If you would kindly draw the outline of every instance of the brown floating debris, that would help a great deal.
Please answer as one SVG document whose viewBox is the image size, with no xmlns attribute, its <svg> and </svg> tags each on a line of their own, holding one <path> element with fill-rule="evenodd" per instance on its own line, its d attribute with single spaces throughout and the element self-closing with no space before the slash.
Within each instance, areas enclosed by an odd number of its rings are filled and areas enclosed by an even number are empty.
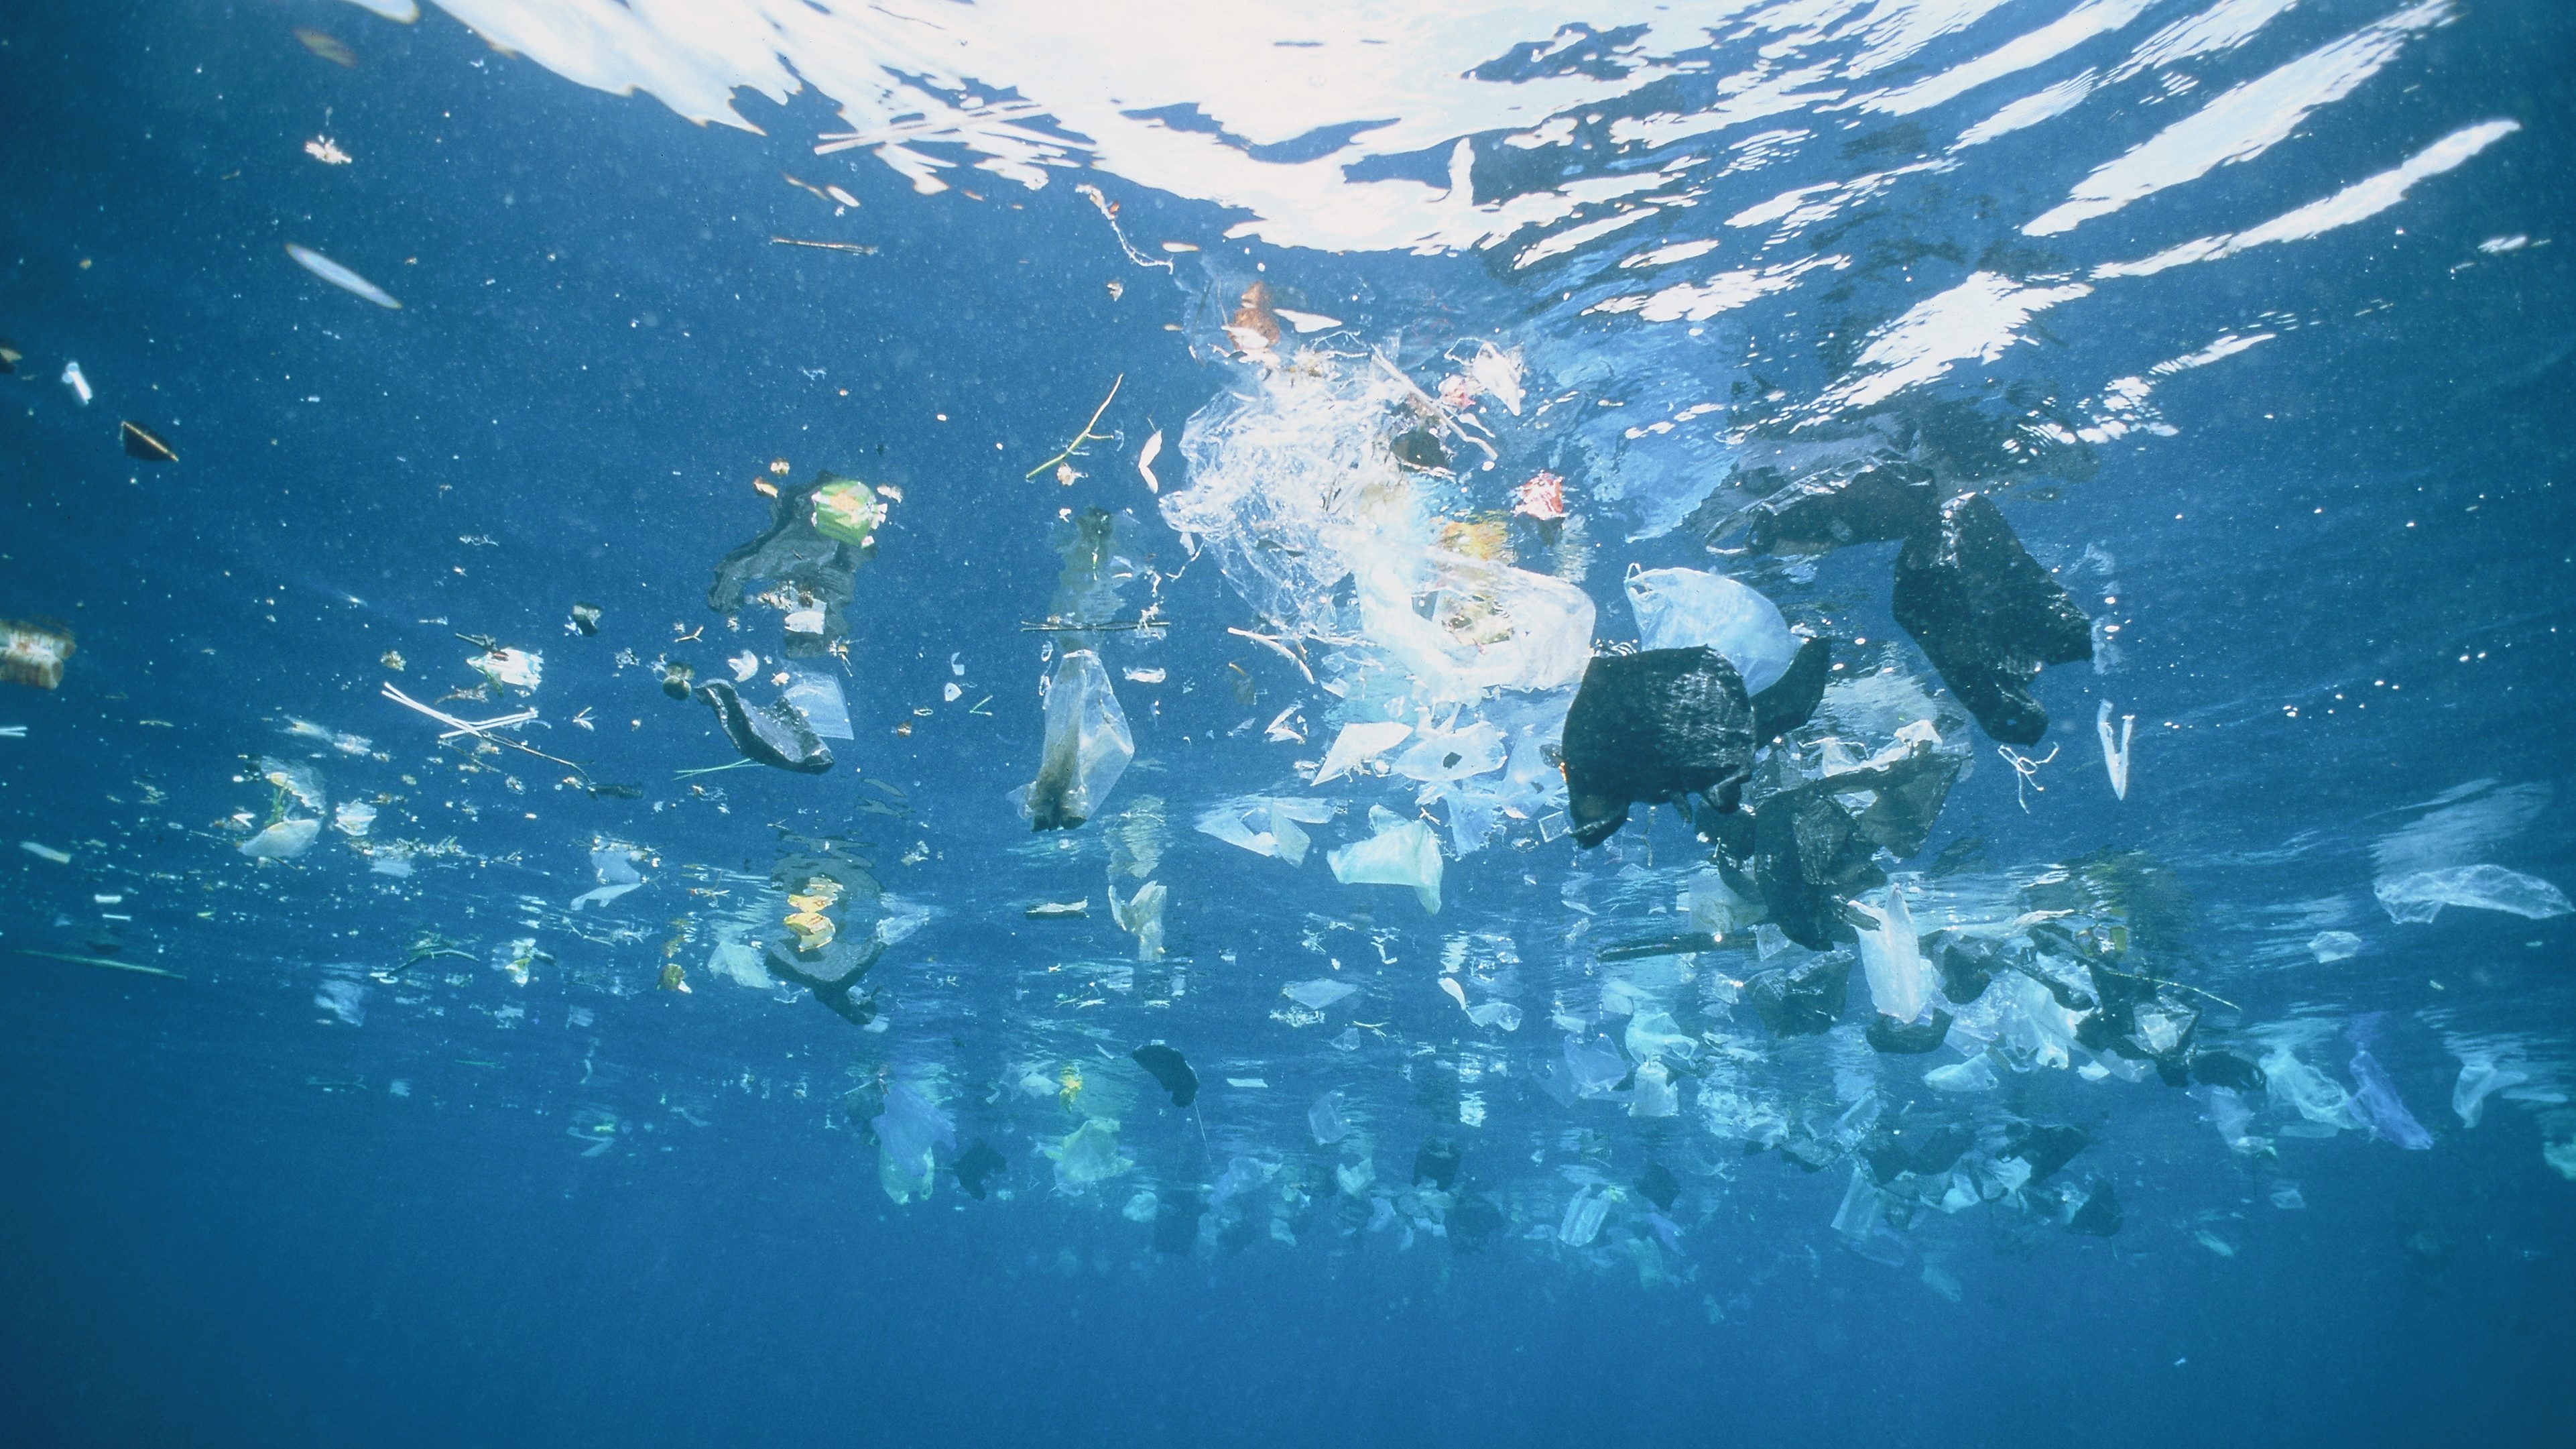
<svg viewBox="0 0 2576 1449">
<path fill-rule="evenodd" d="M 121 437 L 124 451 L 130 456 L 147 461 L 175 463 L 179 460 L 175 450 L 163 439 L 141 424 L 127 419 L 120 424 Z"/>
<path fill-rule="evenodd" d="M 312 54 L 345 68 L 355 68 L 358 63 L 355 53 L 343 42 L 328 33 L 309 27 L 298 27 L 293 30 L 294 37 Z"/>
<path fill-rule="evenodd" d="M 68 627 L 48 622 L 0 620 L 0 681 L 50 689 L 60 686 L 66 659 L 75 651 L 74 637 Z"/>
</svg>

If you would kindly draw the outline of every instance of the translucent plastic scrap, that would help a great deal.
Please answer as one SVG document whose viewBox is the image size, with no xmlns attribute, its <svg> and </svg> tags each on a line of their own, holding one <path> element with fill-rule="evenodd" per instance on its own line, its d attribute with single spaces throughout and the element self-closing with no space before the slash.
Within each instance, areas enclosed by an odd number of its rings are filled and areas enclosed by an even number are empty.
<svg viewBox="0 0 2576 1449">
<path fill-rule="evenodd" d="M 1748 693 L 1761 693 L 1786 673 L 1799 648 L 1778 608 L 1760 592 L 1729 578 L 1697 570 L 1675 568 L 1631 572 L 1625 586 L 1640 631 L 1641 647 L 1648 650 L 1707 646 L 1734 664 Z"/>
<path fill-rule="evenodd" d="M 1902 891 L 1892 886 L 1886 890 L 1884 909 L 1854 901 L 1853 907 L 1874 919 L 1875 928 L 1858 933 L 1856 947 L 1878 1013 L 1902 1025 L 1917 1021 L 1930 1009 L 1937 990 L 1937 975 L 1923 955 Z"/>
<path fill-rule="evenodd" d="M 1653 1007 L 1641 1007 L 1632 1014 L 1624 1035 L 1624 1044 L 1630 1057 L 1641 1062 L 1660 1057 L 1687 1063 L 1696 1057 L 1702 1044 L 1696 1036 L 1681 1029 L 1669 1012 Z"/>
<path fill-rule="evenodd" d="M 2401 923 L 2431 922 L 2446 905 L 2505 912 L 2532 919 L 2548 919 L 2575 911 L 2563 891 L 2543 880 L 2488 863 L 2415 872 L 2391 878 L 2385 876 L 2374 883 L 2376 898 L 2393 921 Z"/>
<path fill-rule="evenodd" d="M 1608 1097 L 1630 1072 L 1630 1064 L 1608 1039 L 1596 1036 L 1588 1040 L 1570 1035 L 1564 1041 L 1563 1060 L 1568 1079 L 1578 1096 L 1592 1098 Z"/>
<path fill-rule="evenodd" d="M 1504 732 L 1492 723 L 1478 720 L 1455 730 L 1425 729 L 1417 741 L 1392 762 L 1394 773 L 1426 783 L 1446 783 L 1478 776 L 1501 768 L 1506 760 Z"/>
<path fill-rule="evenodd" d="M 1956 1093 L 1969 1093 L 1993 1090 L 2000 1082 L 1983 1052 L 1960 1063 L 1929 1069 L 1923 1075 L 1923 1082 L 1937 1090 Z"/>
<path fill-rule="evenodd" d="M 1137 960 L 1148 962 L 1159 960 L 1164 952 L 1164 913 L 1168 898 L 1167 888 L 1162 881 L 1150 881 L 1139 887 L 1132 898 L 1121 902 L 1114 880 L 1107 891 L 1113 915 L 1119 928 L 1137 937 Z"/>
<path fill-rule="evenodd" d="M 2308 948 L 2319 964 L 2330 964 L 2350 958 L 2358 954 L 2364 944 L 2361 937 L 2351 932 L 2337 931 L 2325 931 L 2319 933 L 2308 942 Z"/>
<path fill-rule="evenodd" d="M 1318 768 L 1311 784 L 1318 786 L 1353 772 L 1370 760 L 1411 736 L 1412 726 L 1387 720 L 1348 723 L 1339 732 Z"/>
<path fill-rule="evenodd" d="M 1195 823 L 1198 830 L 1239 848 L 1284 860 L 1292 866 L 1301 865 L 1312 842 L 1302 826 L 1331 820 L 1338 807 L 1328 802 L 1270 797 L 1241 797 L 1203 811 Z"/>
<path fill-rule="evenodd" d="M 1596 611 L 1587 593 L 1560 579 L 1442 549 L 1383 547 L 1372 550 L 1354 573 L 1362 634 L 1399 662 L 1434 700 L 1466 702 L 1489 690 L 1548 691 L 1577 685 L 1590 658 Z"/>
<path fill-rule="evenodd" d="M 1634 1093 L 1630 1103 L 1630 1116 L 1640 1118 L 1664 1118 L 1679 1115 L 1679 1101 L 1671 1072 L 1661 1061 L 1648 1060 L 1636 1068 Z"/>
<path fill-rule="evenodd" d="M 1349 1133 L 1350 1127 L 1341 1110 L 1341 1094 L 1337 1091 L 1328 1091 L 1314 1102 L 1307 1115 L 1310 1133 L 1318 1145 L 1329 1146 L 1339 1142 Z"/>
<path fill-rule="evenodd" d="M 290 859 L 302 855 L 319 835 L 321 821 L 311 818 L 290 818 L 276 821 L 237 846 L 241 853 L 256 859 Z"/>
<path fill-rule="evenodd" d="M 1132 735 L 1107 673 L 1094 652 L 1078 649 L 1061 657 L 1047 696 L 1045 736 L 1040 769 L 1024 800 L 1024 812 L 1038 831 L 1077 828 L 1099 809 L 1134 755 Z"/>
<path fill-rule="evenodd" d="M 1309 980 L 1290 983 L 1282 987 L 1282 994 L 1300 1005 L 1316 1010 L 1321 1010 L 1357 993 L 1357 987 L 1328 977 Z"/>
<path fill-rule="evenodd" d="M 2348 1068 L 2357 1086 L 2352 1098 L 2357 1112 L 2366 1120 L 2374 1134 L 2406 1150 L 2428 1150 L 2435 1144 L 2432 1136 L 2408 1110 L 2389 1076 L 2369 1050 L 2383 1016 L 2374 1012 L 2355 1018 L 2346 1031 L 2355 1049 Z"/>
<path fill-rule="evenodd" d="M 820 738 L 849 741 L 855 738 L 842 686 L 837 678 L 822 672 L 798 669 L 790 671 L 790 680 L 783 693 L 783 699 L 803 716 L 809 728 Z"/>
<path fill-rule="evenodd" d="M 540 653 L 516 648 L 495 647 L 467 660 L 468 664 L 492 683 L 524 691 L 533 691 L 539 687 L 542 679 L 542 657 Z"/>
<path fill-rule="evenodd" d="M 1133 1169 L 1135 1159 L 1120 1152 L 1118 1137 L 1120 1123 L 1114 1118 L 1093 1117 L 1051 1147 L 1042 1150 L 1054 1160 L 1054 1173 L 1060 1188 L 1077 1189 L 1113 1178 Z"/>
<path fill-rule="evenodd" d="M 1427 821 L 1402 819 L 1381 807 L 1372 807 L 1370 821 L 1375 834 L 1370 839 L 1337 848 L 1327 858 L 1336 879 L 1345 884 L 1374 884 L 1412 886 L 1426 913 L 1437 914 L 1441 906 L 1440 885 L 1444 866 L 1437 838 Z"/>
<path fill-rule="evenodd" d="M 2369 1125 L 2357 1110 L 2350 1093 L 2317 1070 L 2299 1061 L 2287 1046 L 2277 1046 L 2261 1061 L 2272 1105 L 2292 1109 L 2309 1122 L 2334 1130 L 2367 1130 Z"/>
<path fill-rule="evenodd" d="M 271 757 L 264 756 L 258 761 L 262 780 L 292 796 L 304 808 L 318 814 L 326 810 L 326 799 L 320 772 L 310 765 L 290 764 Z"/>
<path fill-rule="evenodd" d="M 933 1147 L 940 1145 L 954 1147 L 954 1121 L 909 1083 L 895 1081 L 886 1088 L 883 1110 L 870 1121 L 886 1165 L 919 1185 L 914 1195 L 926 1192 L 934 1174 Z"/>
<path fill-rule="evenodd" d="M 1598 1237 L 1606 1217 L 1609 1205 L 1609 1194 L 1596 1184 L 1582 1186 L 1568 1203 L 1559 1225 L 1557 1235 L 1560 1241 L 1570 1247 L 1580 1248 L 1588 1246 Z"/>
<path fill-rule="evenodd" d="M 2488 1057 L 2464 1058 L 2452 1096 L 2453 1109 L 2465 1128 L 2475 1128 L 2481 1123 L 2484 1099 L 2497 1091 L 2529 1081 L 2526 1073 L 2510 1065 L 2500 1065 Z"/>
</svg>

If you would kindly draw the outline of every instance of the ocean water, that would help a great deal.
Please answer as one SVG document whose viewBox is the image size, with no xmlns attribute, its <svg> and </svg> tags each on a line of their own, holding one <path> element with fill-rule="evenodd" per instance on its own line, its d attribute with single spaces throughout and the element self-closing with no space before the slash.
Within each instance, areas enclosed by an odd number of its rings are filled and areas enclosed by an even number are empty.
<svg viewBox="0 0 2576 1449">
<path fill-rule="evenodd" d="M 140 0 L 0 12 L 0 604 L 12 655 L 0 707 L 0 1442 L 26 1445 L 2015 1443 L 2564 1444 L 2576 1299 L 2576 835 L 2564 738 L 2576 652 L 2575 19 L 2531 0 L 1828 0 L 1770 5 L 969 5 L 930 0 Z M 1671 755 L 1719 761 L 1590 847 L 1589 780 Z M 1756 740 L 1746 697 L 1810 640 L 1832 661 L 1808 716 Z M 1639 645 L 1698 645 L 1706 696 L 1613 696 Z M 1580 685 L 1608 719 L 1732 720 L 1716 745 L 1567 724 Z M 1726 586 L 1735 585 L 1733 625 L 1660 612 Z M 1877 532 L 1851 501 L 1881 483 L 1911 499 Z M 1963 590 L 1969 620 L 1928 621 L 1922 588 Z"/>
</svg>

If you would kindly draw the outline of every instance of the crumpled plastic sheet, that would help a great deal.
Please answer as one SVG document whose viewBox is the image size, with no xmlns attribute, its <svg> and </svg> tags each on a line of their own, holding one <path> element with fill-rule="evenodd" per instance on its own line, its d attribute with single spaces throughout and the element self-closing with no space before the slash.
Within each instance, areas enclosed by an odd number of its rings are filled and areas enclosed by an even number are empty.
<svg viewBox="0 0 2576 1449">
<path fill-rule="evenodd" d="M 1631 571 L 1625 586 L 1640 632 L 1641 648 L 1649 650 L 1705 646 L 1715 650 L 1737 668 L 1749 695 L 1767 689 L 1786 672 L 1799 647 L 1779 609 L 1763 594 L 1733 579 L 1699 570 L 1673 568 Z"/>
<path fill-rule="evenodd" d="M 1419 819 L 1405 820 L 1380 807 L 1373 807 L 1370 814 L 1373 837 L 1337 848 L 1328 854 L 1328 862 L 1337 880 L 1345 884 L 1380 884 L 1412 887 L 1427 914 L 1436 914 L 1440 911 L 1443 861 L 1438 841 L 1429 824 Z"/>
<path fill-rule="evenodd" d="M 1048 691 L 1041 762 L 1035 781 L 1015 797 L 1035 830 L 1069 829 L 1081 825 L 1101 808 L 1134 754 L 1132 734 L 1109 677 L 1096 652 L 1075 649 L 1061 656 Z"/>
</svg>

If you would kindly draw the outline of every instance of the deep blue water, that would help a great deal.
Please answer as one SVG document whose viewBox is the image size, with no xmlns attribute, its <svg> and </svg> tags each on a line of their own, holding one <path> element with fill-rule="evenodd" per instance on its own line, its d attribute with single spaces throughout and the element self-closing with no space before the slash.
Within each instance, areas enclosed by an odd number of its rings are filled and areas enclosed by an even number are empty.
<svg viewBox="0 0 2576 1449">
<path fill-rule="evenodd" d="M 937 195 L 808 138 L 845 127 L 812 92 L 738 108 L 768 134 L 692 125 L 494 49 L 448 13 L 396 27 L 346 4 L 15 6 L 0 18 L 0 619 L 61 621 L 78 640 L 58 689 L 0 686 L 0 1440 L 27 1444 L 2561 1442 L 2576 1320 L 2575 917 L 2450 909 L 2395 921 L 2373 898 L 2392 851 L 2576 884 L 2565 811 L 2576 597 L 2576 26 L 2554 6 L 2464 4 L 2275 146 L 2058 235 L 2022 229 L 2211 97 L 2398 13 L 2357 2 L 2291 7 L 2238 49 L 2106 80 L 2080 106 L 1966 151 L 1952 139 L 2013 96 L 2102 71 L 2191 6 L 2137 14 L 1956 106 L 1885 123 L 1818 103 L 1668 142 L 1556 151 L 1478 136 L 1474 200 L 1694 162 L 1705 189 L 1630 228 L 1514 264 L 1561 222 L 1447 249 L 1299 245 L 1292 213 L 1144 184 L 1106 155 L 1040 189 L 969 169 Z M 1376 349 L 1432 392 L 1486 338 L 1524 359 L 1530 412 L 1484 395 L 1501 461 L 1423 484 L 1450 516 L 1494 521 L 1541 468 L 1561 474 L 1595 553 L 1579 585 L 1598 607 L 1584 644 L 1634 642 L 1629 565 L 1732 571 L 1769 594 L 1856 674 L 1885 660 L 1939 692 L 1888 601 L 1891 544 L 1764 558 L 1725 530 L 1785 446 L 1935 461 L 1943 487 L 1991 489 L 2022 540 L 2114 634 L 2035 685 L 2058 752 L 2026 799 L 1991 738 L 1958 721 L 1972 758 L 1922 850 L 1888 862 L 1928 930 L 2066 870 L 2149 882 L 2087 907 L 2205 1008 L 2201 1048 L 2294 1055 L 2337 1089 L 2377 1012 L 2372 1050 L 2432 1145 L 2247 1095 L 2258 1145 L 2213 1131 L 2211 1096 L 2018 1058 L 1990 1094 L 1934 1092 L 1918 1058 L 1872 1053 L 1860 971 L 1840 1026 L 1777 1040 L 1713 984 L 1757 971 L 1749 929 L 1685 959 L 1693 976 L 1602 957 L 1689 924 L 1673 913 L 1713 848 L 1644 810 L 1609 847 L 1515 820 L 1446 858 L 1439 916 L 1319 858 L 1363 838 L 1372 804 L 1416 813 L 1400 779 L 1308 789 L 1312 762 L 1345 719 L 1374 717 L 1228 628 L 1262 632 L 1258 607 L 1156 510 L 1225 442 L 1226 397 L 1263 395 L 1300 335 L 1252 360 L 1221 329 L 1255 279 L 1366 378 Z M 828 775 L 745 768 L 704 706 L 657 689 L 659 658 L 781 666 L 774 610 L 728 623 L 706 585 L 819 470 L 900 493 L 857 576 L 844 669 L 852 735 Z M 1102 643 L 1136 762 L 1081 829 L 1034 835 L 1003 796 L 1036 770 L 1067 510 L 1102 507 L 1162 577 L 1166 625 Z M 709 953 L 757 924 L 776 937 L 774 865 L 822 839 L 865 859 L 909 932 L 869 970 L 878 1018 L 863 1030 L 788 985 L 728 980 Z M 2091 1143 L 2057 1179 L 1946 1214 L 1881 1184 L 1894 1225 L 1835 1228 L 1870 1118 L 1914 1112 L 1980 1133 L 1980 1164 L 2016 1121 L 2083 1127 Z M 1992 355 L 1858 403 L 1870 345 L 1974 277 L 2089 288 L 2010 327 Z M 1633 1087 L 1561 1101 L 1562 1043 L 1626 1041 L 1603 981 L 1637 980 L 1693 1034 L 1677 1115 L 1636 1116 Z M 2519 128 L 2397 202 L 2314 233 L 2119 278 L 2092 270 L 2267 222 L 2406 162 L 2467 126 Z M 460 633 L 542 652 L 535 692 L 439 703 L 469 720 L 532 706 L 550 761 L 440 745 L 437 725 L 379 696 L 477 684 Z M 1294 872 L 1192 828 L 1202 809 L 1247 793 L 1338 799 Z M 868 1122 L 909 1083 L 955 1122 L 925 1197 L 897 1194 Z M 1463 932 L 1516 942 L 1519 963 L 1472 997 L 1515 1000 L 1517 1030 L 1473 1026 L 1437 985 L 1443 945 Z M 1729 218 L 1788 190 L 1951 157 L 1773 243 Z M 1171 893 L 1161 960 L 1139 961 L 1100 878 L 1151 836 Z M 1726 268 L 1814 267 L 1698 321 L 1595 306 Z M 1889 72 L 1938 75 L 2070 9 L 2004 8 Z M 359 838 L 259 779 L 266 757 L 374 804 Z M 1066 1182 L 1047 1151 L 1096 1119 L 1133 1163 L 1103 1183 Z M 1684 71 L 1580 115 L 1696 114 L 1717 103 Z M 1194 1110 L 1165 1106 L 1128 1049 L 1165 1039 L 1197 1064 Z M 2466 1054 L 2526 1078 L 2470 1125 L 2450 1106 Z M 1183 1251 L 1160 1251 L 1142 1190 L 1215 1199 Z M 1783 1114 L 1776 1133 L 1716 1122 L 1714 1059 Z M 2106 698 L 2138 725 L 2126 800 L 2087 727 Z M 1080 478 L 1028 477 L 1120 379 Z M 2147 378 L 2163 432 L 2103 430 L 2114 378 Z M 586 908 L 595 844 L 644 858 L 635 892 Z M 399 311 L 298 270 L 287 244 L 313 248 L 382 286 Z M 322 818 L 318 840 L 283 860 L 238 848 L 273 819 Z M 1462 1190 L 1408 1191 L 1417 1145 L 1459 1144 Z M 1301 1026 L 1279 993 L 1330 976 L 1363 993 Z M 1812 127 L 1775 165 L 1718 175 L 1766 127 Z M 1646 61 L 1608 26 L 1563 53 L 1616 75 Z M 1978 441 L 1961 416 L 2069 430 L 2021 452 Z M 1501 1214 L 1480 1250 L 1434 1230 L 1470 1198 Z M 1085 196 L 1097 184 L 1165 271 L 1134 264 Z M 2116 1187 L 2119 1231 L 2068 1231 L 2083 1194 Z M 1005 1158 L 990 1198 L 953 1173 L 978 1139 Z M 1446 145 L 1361 165 L 1441 183 Z M 1306 1110 L 1337 1089 L 1360 1133 L 1335 1145 Z M 1705 261 L 1620 267 L 1648 247 L 1717 239 Z M 1753 54 L 1712 11 L 1711 75 Z M 1639 1172 L 1678 1174 L 1659 1239 Z M 1611 1194 L 1597 1237 L 1564 1220 L 1570 1199 Z M 180 455 L 131 458 L 117 424 L 134 420 Z M 2218 339 L 2270 334 L 2226 358 L 2157 372 Z M 1028 920 L 1033 902 L 1087 898 L 1075 922 Z M 343 42 L 353 66 L 299 44 L 296 25 Z"/>
</svg>

